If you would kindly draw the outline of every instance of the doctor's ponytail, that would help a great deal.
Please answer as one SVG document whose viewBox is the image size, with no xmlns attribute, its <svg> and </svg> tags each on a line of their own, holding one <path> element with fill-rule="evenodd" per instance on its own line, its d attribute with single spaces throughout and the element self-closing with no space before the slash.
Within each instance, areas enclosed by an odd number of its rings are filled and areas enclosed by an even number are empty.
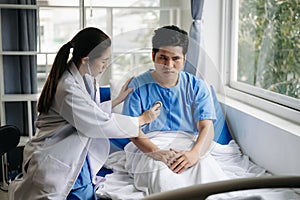
<svg viewBox="0 0 300 200">
<path fill-rule="evenodd" d="M 54 62 L 47 79 L 40 96 L 37 106 L 37 111 L 40 113 L 48 113 L 53 101 L 56 91 L 59 80 L 63 74 L 69 67 L 68 60 L 71 48 L 73 48 L 71 61 L 79 68 L 81 64 L 81 59 L 88 56 L 90 59 L 94 59 L 100 56 L 107 48 L 111 46 L 111 40 L 104 32 L 97 28 L 92 27 L 88 27 L 78 32 L 71 41 L 63 45 L 59 50 L 55 58 Z"/>
<path fill-rule="evenodd" d="M 66 70 L 68 68 L 68 64 L 67 64 L 70 52 L 70 50 L 72 46 L 71 42 L 68 42 L 60 48 L 56 56 L 53 64 L 47 79 L 40 96 L 37 106 L 37 111 L 40 113 L 47 113 L 49 110 L 52 104 L 55 94 L 57 85 L 59 80 L 62 75 Z"/>
</svg>

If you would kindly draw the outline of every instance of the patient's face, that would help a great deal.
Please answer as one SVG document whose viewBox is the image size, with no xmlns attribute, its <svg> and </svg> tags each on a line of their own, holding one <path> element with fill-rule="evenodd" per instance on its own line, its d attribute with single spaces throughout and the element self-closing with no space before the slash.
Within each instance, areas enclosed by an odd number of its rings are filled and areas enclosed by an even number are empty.
<svg viewBox="0 0 300 200">
<path fill-rule="evenodd" d="M 155 72 L 157 76 L 157 78 L 162 79 L 176 80 L 177 82 L 179 72 L 183 70 L 184 69 L 185 57 L 182 52 L 182 47 L 176 46 L 162 46 L 164 47 L 160 47 L 158 52 L 154 55 L 154 52 L 152 55 L 155 67 Z"/>
</svg>

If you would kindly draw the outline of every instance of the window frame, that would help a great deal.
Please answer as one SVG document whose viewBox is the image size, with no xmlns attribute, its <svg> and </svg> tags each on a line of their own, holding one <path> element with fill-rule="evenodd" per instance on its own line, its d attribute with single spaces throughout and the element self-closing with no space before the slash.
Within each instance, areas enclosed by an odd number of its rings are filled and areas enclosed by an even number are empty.
<svg viewBox="0 0 300 200">
<path fill-rule="evenodd" d="M 238 49 L 238 28 L 239 6 L 239 0 L 232 0 L 230 1 L 226 1 L 222 3 L 223 18 L 222 23 L 222 50 L 221 54 L 222 56 L 221 61 L 224 71 L 223 75 L 225 82 L 225 86 L 224 91 L 225 95 L 229 97 L 250 105 L 254 107 L 258 108 L 267 112 L 296 123 L 300 125 L 300 100 L 253 86 L 237 81 Z"/>
</svg>

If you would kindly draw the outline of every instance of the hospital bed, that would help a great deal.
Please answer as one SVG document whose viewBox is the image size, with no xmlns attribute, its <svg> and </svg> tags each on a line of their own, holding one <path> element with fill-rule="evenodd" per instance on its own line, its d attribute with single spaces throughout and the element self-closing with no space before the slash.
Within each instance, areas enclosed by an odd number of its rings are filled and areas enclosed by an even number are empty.
<svg viewBox="0 0 300 200">
<path fill-rule="evenodd" d="M 178 189 L 174 191 L 165 192 L 148 196 L 143 199 L 145 200 L 179 200 L 183 199 L 196 200 L 203 200 L 209 197 L 209 196 L 221 193 L 236 191 L 245 190 L 255 189 L 272 188 L 300 188 L 300 176 L 272 176 L 268 177 L 259 177 L 245 178 L 230 180 L 216 182 L 192 186 L 187 188 Z M 262 199 L 257 196 L 252 197 L 245 197 L 245 199 Z"/>
<path fill-rule="evenodd" d="M 266 171 L 261 167 L 257 165 L 250 160 L 246 159 L 248 155 L 242 155 L 244 159 L 240 159 L 240 162 L 233 163 L 229 163 L 232 168 L 233 164 L 238 166 L 240 171 L 248 171 L 241 175 L 234 176 L 232 179 L 215 182 L 200 184 L 165 192 L 155 194 L 147 196 L 143 196 L 143 194 L 135 190 L 132 180 L 124 178 L 127 175 L 123 176 L 116 175 L 109 169 L 103 169 L 98 173 L 104 176 L 107 174 L 106 179 L 107 185 L 101 185 L 97 191 L 99 198 L 103 199 L 107 198 L 114 199 L 147 199 L 151 200 L 162 199 L 224 199 L 271 199 L 275 200 L 284 199 L 300 199 L 300 190 L 294 188 L 300 188 L 300 176 L 277 176 Z M 214 123 L 215 135 L 214 141 L 223 148 L 222 146 L 235 145 L 233 141 L 234 141 L 226 122 L 222 109 L 213 88 L 211 87 L 212 94 L 216 112 L 217 119 Z M 113 148 L 119 148 L 117 143 L 112 143 Z M 247 167 L 245 167 L 245 159 L 249 163 Z M 234 155 L 241 156 L 239 152 L 235 152 Z M 117 158 L 115 164 L 119 162 L 120 158 Z M 114 164 L 114 162 L 108 162 L 108 164 Z M 111 186 L 111 189 L 110 189 L 104 189 Z M 110 181 L 111 177 L 115 181 Z M 124 195 L 119 195 L 116 193 L 121 193 Z M 129 193 L 124 196 L 127 191 Z M 109 168 L 111 166 L 105 166 Z"/>
</svg>

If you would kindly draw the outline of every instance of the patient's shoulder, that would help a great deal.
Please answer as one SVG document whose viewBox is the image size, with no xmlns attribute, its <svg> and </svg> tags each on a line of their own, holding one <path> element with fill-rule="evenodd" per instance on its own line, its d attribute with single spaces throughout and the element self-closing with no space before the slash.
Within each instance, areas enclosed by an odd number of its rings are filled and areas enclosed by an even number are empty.
<svg viewBox="0 0 300 200">
<path fill-rule="evenodd" d="M 199 78 L 192 74 L 188 72 L 182 71 L 180 73 L 181 80 L 193 85 L 196 84 L 204 84 L 204 81 L 200 78 Z"/>
<path fill-rule="evenodd" d="M 135 77 L 130 83 L 128 87 L 132 87 L 132 88 L 136 89 L 151 83 L 154 83 L 154 81 L 150 73 L 150 71 L 147 71 Z"/>
</svg>

